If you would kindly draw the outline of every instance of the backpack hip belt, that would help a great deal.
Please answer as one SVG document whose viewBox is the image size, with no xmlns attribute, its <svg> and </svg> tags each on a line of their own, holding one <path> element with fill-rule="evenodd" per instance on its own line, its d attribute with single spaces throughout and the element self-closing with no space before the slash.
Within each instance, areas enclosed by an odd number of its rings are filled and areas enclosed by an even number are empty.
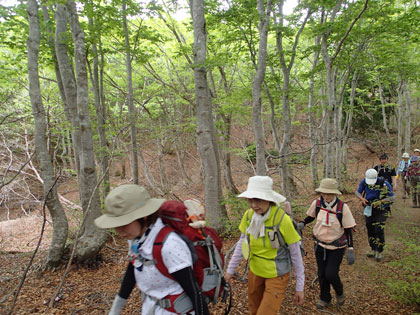
<svg viewBox="0 0 420 315">
<path fill-rule="evenodd" d="M 331 242 L 325 242 L 320 240 L 315 237 L 315 235 L 312 235 L 317 245 L 320 243 L 321 244 L 325 245 L 339 247 L 337 248 L 347 245 L 347 238 L 345 234 L 344 234 L 337 239 Z"/>
<path fill-rule="evenodd" d="M 146 315 L 153 315 L 157 306 L 158 306 L 170 312 L 178 314 L 184 314 L 189 312 L 193 310 L 193 306 L 191 301 L 185 292 L 173 295 L 168 295 L 161 299 L 158 299 L 149 295 L 141 294 L 148 297 L 155 302 L 153 307 L 149 311 Z"/>
</svg>

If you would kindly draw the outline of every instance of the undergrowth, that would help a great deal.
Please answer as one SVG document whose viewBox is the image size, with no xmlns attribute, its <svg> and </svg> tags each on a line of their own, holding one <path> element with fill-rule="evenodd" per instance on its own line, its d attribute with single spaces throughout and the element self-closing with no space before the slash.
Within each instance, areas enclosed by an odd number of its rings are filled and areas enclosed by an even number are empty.
<svg viewBox="0 0 420 315">
<path fill-rule="evenodd" d="M 400 235 L 398 239 L 398 244 L 391 246 L 387 250 L 394 259 L 386 265 L 391 269 L 382 280 L 385 283 L 394 299 L 403 303 L 420 305 L 420 231 L 420 227 L 415 223 L 409 223 L 405 226 L 395 227 L 397 233 Z"/>
</svg>

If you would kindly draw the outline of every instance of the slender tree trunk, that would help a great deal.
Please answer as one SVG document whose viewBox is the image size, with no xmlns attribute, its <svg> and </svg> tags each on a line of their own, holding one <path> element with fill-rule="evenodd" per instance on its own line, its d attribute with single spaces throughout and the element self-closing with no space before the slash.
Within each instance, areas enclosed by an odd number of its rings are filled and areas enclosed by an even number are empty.
<svg viewBox="0 0 420 315">
<path fill-rule="evenodd" d="M 339 99 L 337 103 L 335 121 L 336 143 L 335 152 L 336 156 L 335 158 L 336 172 L 335 177 L 338 182 L 341 190 L 342 186 L 342 170 L 343 164 L 342 166 L 343 137 L 344 131 L 341 126 L 343 119 L 343 104 L 344 94 L 346 90 L 347 85 L 349 76 L 349 71 L 344 71 L 341 76 L 341 86 L 339 95 Z"/>
<path fill-rule="evenodd" d="M 320 51 L 316 50 L 314 54 L 310 78 L 309 87 L 308 105 L 309 127 L 309 138 L 311 146 L 310 163 L 311 175 L 312 181 L 312 185 L 314 189 L 318 187 L 319 181 L 317 164 L 318 162 L 318 144 L 319 138 L 316 130 L 314 114 L 314 93 L 315 71 L 318 63 Z M 315 45 L 318 46 L 320 42 L 320 36 L 315 37 Z"/>
<path fill-rule="evenodd" d="M 90 117 L 88 91 L 88 81 L 84 37 L 84 33 L 80 26 L 75 2 L 69 1 L 66 6 L 69 14 L 68 18 L 73 39 L 74 45 L 74 54 L 76 70 L 77 84 L 77 100 L 78 116 L 80 124 L 81 138 L 80 163 L 80 188 L 79 192 L 85 216 L 85 222 L 83 234 L 79 240 L 76 252 L 77 259 L 82 262 L 95 258 L 105 243 L 106 239 L 106 231 L 97 227 L 94 223 L 94 220 L 101 215 L 101 206 L 97 184 L 97 180 Z"/>
<path fill-rule="evenodd" d="M 283 116 L 283 134 L 282 143 L 280 147 L 280 164 L 279 171 L 282 181 L 282 191 L 289 200 L 292 196 L 292 192 L 290 188 L 295 186 L 291 172 L 288 166 L 288 159 L 289 147 L 291 144 L 291 128 L 290 105 L 290 74 L 292 67 L 293 67 L 300 35 L 302 32 L 311 13 L 309 10 L 295 37 L 290 60 L 288 64 L 286 64 L 283 42 L 283 32 L 284 22 L 283 7 L 284 1 L 280 0 L 278 4 L 279 23 L 276 30 L 276 44 L 281 66 L 283 77 L 282 102 Z"/>
<path fill-rule="evenodd" d="M 123 24 L 125 44 L 126 54 L 126 72 L 127 76 L 128 102 L 128 110 L 129 114 L 131 143 L 132 157 L 132 169 L 133 183 L 138 185 L 138 163 L 137 140 L 136 115 L 133 100 L 134 100 L 133 95 L 132 72 L 131 59 L 131 51 L 129 37 L 129 33 L 127 23 L 126 0 L 123 0 L 122 6 L 122 10 Z"/>
<path fill-rule="evenodd" d="M 233 179 L 231 167 L 230 141 L 231 137 L 232 115 L 232 112 L 226 114 L 221 112 L 221 116 L 224 123 L 223 127 L 221 131 L 223 140 L 222 141 L 222 157 L 224 165 L 223 169 L 224 171 L 225 184 L 231 193 L 237 195 L 239 191 L 236 186 Z M 218 67 L 226 94 L 229 95 L 231 94 L 231 90 L 228 83 L 225 72 L 223 67 Z"/>
<path fill-rule="evenodd" d="M 347 154 L 349 138 L 352 124 L 352 120 L 354 109 L 355 100 L 356 94 L 357 83 L 358 79 L 358 75 L 357 71 L 354 71 L 351 83 L 350 103 L 350 107 L 347 113 L 344 131 L 343 141 L 342 152 L 342 161 L 343 169 L 347 171 Z"/>
<path fill-rule="evenodd" d="M 263 124 L 261 114 L 262 116 L 262 107 L 261 86 L 264 80 L 266 69 L 267 52 L 268 32 L 270 21 L 270 17 L 272 6 L 271 0 L 267 0 L 266 7 L 264 7 L 264 0 L 257 0 L 257 8 L 259 16 L 259 24 L 258 29 L 260 37 L 258 56 L 258 61 L 256 73 L 253 82 L 252 93 L 253 121 L 254 133 L 256 145 L 256 175 L 266 175 L 265 154 L 265 141 Z"/>
<path fill-rule="evenodd" d="M 56 24 L 55 41 L 55 46 L 56 54 L 59 70 L 57 82 L 62 82 L 64 93 L 62 96 L 63 104 L 67 119 L 69 119 L 71 126 L 71 131 L 74 155 L 76 170 L 76 172 L 79 176 L 80 170 L 80 150 L 81 146 L 80 129 L 77 108 L 77 92 L 75 79 L 72 65 L 68 55 L 66 42 L 68 34 L 67 31 L 67 12 L 66 7 L 62 4 L 57 4 L 55 15 Z"/>
<path fill-rule="evenodd" d="M 378 79 L 379 94 L 382 107 L 382 109 L 381 107 L 382 113 L 383 127 L 386 133 L 387 139 L 390 139 L 390 135 L 387 121 L 386 108 L 386 103 L 385 98 L 383 94 L 383 89 L 382 84 L 381 84 Z"/>
<path fill-rule="evenodd" d="M 404 85 L 404 81 L 402 77 L 400 77 L 400 80 L 398 88 L 398 99 L 397 120 L 397 128 L 398 132 L 397 137 L 397 156 L 401 156 L 403 148 L 403 132 L 404 134 L 403 125 L 403 120 L 405 116 L 404 99 L 403 101 L 404 96 L 403 85 Z"/>
<path fill-rule="evenodd" d="M 92 43 L 93 61 L 93 74 L 91 70 L 90 73 L 91 82 L 93 87 L 97 122 L 98 126 L 97 126 L 99 138 L 99 143 L 100 147 L 99 152 L 100 161 L 101 177 L 103 176 L 103 200 L 106 196 L 110 191 L 110 181 L 108 167 L 109 163 L 108 152 L 107 140 L 106 135 L 106 118 L 105 105 L 101 102 L 104 100 L 101 96 L 100 88 L 99 67 L 98 49 L 95 42 Z M 95 30 L 94 22 L 92 17 L 89 17 L 89 25 L 91 32 L 98 35 L 94 37 L 100 42 L 100 36 Z"/>
<path fill-rule="evenodd" d="M 44 198 L 53 222 L 53 234 L 48 254 L 47 263 L 47 267 L 55 267 L 60 263 L 66 242 L 68 231 L 68 224 L 66 216 L 62 206 L 59 200 L 55 183 L 55 176 L 51 157 L 47 148 L 46 127 L 47 126 L 46 115 L 42 99 L 39 76 L 38 60 L 41 34 L 38 16 L 38 4 L 36 0 L 28 0 L 27 5 L 27 10 L 29 26 L 29 34 L 27 42 L 28 68 L 29 90 L 30 97 L 34 119 L 34 131 L 36 155 L 39 161 L 40 169 L 40 175 L 43 181 Z"/>
<path fill-rule="evenodd" d="M 157 147 L 158 160 L 160 179 L 160 184 L 164 193 L 166 194 L 169 190 L 168 188 L 168 184 L 165 166 L 164 161 L 164 155 L 161 141 L 160 136 L 158 138 L 157 135 L 155 139 L 156 149 Z"/>
<path fill-rule="evenodd" d="M 405 144 L 404 146 L 405 152 L 410 152 L 410 150 L 411 144 L 410 146 L 411 138 L 411 125 L 412 107 L 410 94 L 407 87 L 407 83 L 408 82 L 404 81 L 403 88 L 403 90 L 405 98 Z"/>
<path fill-rule="evenodd" d="M 208 210 L 208 217 L 210 224 L 216 228 L 216 230 L 221 231 L 223 227 L 223 219 L 226 218 L 226 211 L 221 205 L 222 196 L 221 183 L 220 168 L 215 129 L 213 121 L 212 104 L 210 92 L 206 76 L 206 69 L 204 66 L 206 59 L 206 40 L 207 34 L 205 25 L 204 8 L 204 0 L 192 0 L 191 6 L 194 34 L 194 70 L 197 123 L 197 138 L 198 146 L 204 170 L 204 179 L 205 205 Z"/>
</svg>

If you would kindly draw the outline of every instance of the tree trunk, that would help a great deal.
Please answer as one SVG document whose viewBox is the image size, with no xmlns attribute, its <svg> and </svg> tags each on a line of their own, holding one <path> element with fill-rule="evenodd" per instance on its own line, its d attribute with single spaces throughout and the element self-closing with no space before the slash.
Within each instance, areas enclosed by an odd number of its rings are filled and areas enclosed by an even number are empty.
<svg viewBox="0 0 420 315">
<path fill-rule="evenodd" d="M 397 121 L 397 128 L 398 132 L 397 137 L 397 157 L 401 156 L 403 148 L 403 120 L 405 116 L 405 111 L 403 99 L 404 95 L 403 96 L 404 92 L 403 89 L 404 81 L 402 77 L 400 77 L 400 80 L 397 92 L 398 92 L 398 100 Z"/>
<path fill-rule="evenodd" d="M 349 138 L 352 124 L 352 120 L 354 109 L 355 100 L 358 77 L 357 71 L 354 71 L 351 83 L 350 103 L 350 107 L 347 113 L 344 131 L 343 141 L 342 152 L 342 160 L 343 170 L 344 168 L 347 172 L 347 154 Z"/>
<path fill-rule="evenodd" d="M 211 97 L 206 76 L 206 69 L 204 66 L 206 59 L 206 40 L 207 34 L 205 25 L 204 8 L 204 0 L 191 0 L 192 8 L 191 6 L 194 34 L 194 47 L 193 51 L 194 57 L 194 72 L 195 86 L 197 125 L 197 138 L 198 146 L 204 170 L 204 194 L 205 205 L 208 210 L 208 218 L 210 225 L 214 226 L 216 230 L 221 231 L 223 227 L 223 221 L 226 216 L 226 210 L 221 206 L 222 195 L 219 159 L 213 118 Z"/>
<path fill-rule="evenodd" d="M 53 234 L 48 254 L 47 263 L 47 267 L 54 267 L 59 265 L 67 239 L 68 229 L 68 224 L 66 216 L 58 197 L 54 171 L 52 160 L 47 147 L 46 128 L 47 124 L 46 119 L 46 115 L 42 99 L 39 76 L 38 60 L 41 34 L 38 16 L 38 5 L 36 0 L 29 0 L 27 3 L 27 10 L 29 26 L 29 34 L 27 42 L 28 68 L 29 91 L 34 121 L 34 134 L 36 155 L 39 161 L 40 169 L 40 175 L 43 181 L 44 199 L 50 213 L 53 223 Z"/>
<path fill-rule="evenodd" d="M 411 121 L 412 107 L 410 94 L 407 88 L 407 83 L 408 82 L 404 81 L 403 88 L 403 90 L 405 98 L 405 144 L 404 146 L 405 152 L 410 152 L 410 150 L 411 144 L 410 146 L 411 138 Z"/>
<path fill-rule="evenodd" d="M 320 51 L 316 50 L 314 54 L 311 71 L 309 86 L 308 106 L 309 126 L 309 138 L 311 146 L 310 163 L 311 175 L 312 181 L 312 185 L 314 189 L 318 187 L 319 181 L 317 165 L 318 161 L 318 146 L 317 144 L 319 140 L 315 124 L 314 111 L 314 92 L 315 70 L 318 63 Z M 320 41 L 320 36 L 315 37 L 315 45 L 318 46 Z"/>
<path fill-rule="evenodd" d="M 386 103 L 385 98 L 383 94 L 383 89 L 382 84 L 381 84 L 378 79 L 379 94 L 382 107 L 382 109 L 381 107 L 382 113 L 383 127 L 386 133 L 387 139 L 390 139 L 390 135 L 387 121 L 386 108 Z"/>
<path fill-rule="evenodd" d="M 128 102 L 128 107 L 130 126 L 130 130 L 132 158 L 132 169 L 133 183 L 138 185 L 138 164 L 137 141 L 136 116 L 133 100 L 132 72 L 131 59 L 130 43 L 129 38 L 129 33 L 127 23 L 126 0 L 123 0 L 122 6 L 122 10 L 123 26 L 125 43 L 126 55 L 126 72 L 127 76 Z"/>
<path fill-rule="evenodd" d="M 86 58 L 84 37 L 84 33 L 80 26 L 76 9 L 76 2 L 69 1 L 66 6 L 69 14 L 68 18 L 73 39 L 74 45 L 74 54 L 76 70 L 77 84 L 77 99 L 78 117 L 80 124 L 81 138 L 80 161 L 80 188 L 79 192 L 82 206 L 85 216 L 83 234 L 79 240 L 76 252 L 77 259 L 82 262 L 95 258 L 105 243 L 106 239 L 106 231 L 97 227 L 94 223 L 94 220 L 101 215 L 101 205 L 99 195 L 93 146 L 88 98 L 88 80 L 86 64 Z"/>
<path fill-rule="evenodd" d="M 106 114 L 104 100 L 101 96 L 100 85 L 99 69 L 99 65 L 98 50 L 95 42 L 92 42 L 93 62 L 93 74 L 91 70 L 90 73 L 91 82 L 93 87 L 97 122 L 98 126 L 97 127 L 99 138 L 99 143 L 100 147 L 99 151 L 100 165 L 101 173 L 100 174 L 103 179 L 103 185 L 102 194 L 104 200 L 106 196 L 110 191 L 110 184 L 109 171 L 108 169 L 109 165 L 108 150 L 106 134 Z M 92 17 L 89 17 L 89 26 L 92 33 L 96 33 L 95 30 L 94 21 Z M 99 41 L 100 41 L 100 33 L 93 37 Z"/>
<path fill-rule="evenodd" d="M 57 80 L 57 82 L 62 82 L 64 93 L 62 96 L 63 104 L 67 119 L 69 119 L 71 126 L 71 131 L 76 169 L 76 172 L 79 176 L 80 170 L 80 150 L 81 146 L 80 129 L 77 108 L 77 91 L 73 68 L 68 55 L 66 42 L 67 40 L 67 11 L 65 6 L 61 4 L 57 4 L 55 15 L 56 22 L 55 43 L 56 56 L 59 69 Z"/>
<path fill-rule="evenodd" d="M 223 168 L 224 172 L 225 184 L 231 193 L 235 195 L 239 193 L 239 191 L 236 186 L 233 179 L 232 175 L 231 164 L 230 143 L 231 135 L 232 117 L 232 113 L 230 110 L 228 114 L 222 113 L 220 114 L 224 123 L 223 127 L 221 129 L 222 139 L 222 153 L 224 166 Z M 227 95 L 231 95 L 231 90 L 227 81 L 226 74 L 223 67 L 219 66 L 218 68 L 223 83 L 224 89 Z"/>
<path fill-rule="evenodd" d="M 283 42 L 283 32 L 284 22 L 283 7 L 284 1 L 280 0 L 278 5 L 279 23 L 276 30 L 276 44 L 281 66 L 283 77 L 282 102 L 283 116 L 283 137 L 279 152 L 280 162 L 279 172 L 282 180 L 282 191 L 289 200 L 293 196 L 290 187 L 295 187 L 291 171 L 288 166 L 288 159 L 289 147 L 291 144 L 291 128 L 290 105 L 290 72 L 293 67 L 296 54 L 296 51 L 300 36 L 311 13 L 309 10 L 295 37 L 289 64 L 286 64 Z"/>
<path fill-rule="evenodd" d="M 259 24 L 258 29 L 260 37 L 258 56 L 258 61 L 256 73 L 253 81 L 252 94 L 253 118 L 253 123 L 256 148 L 256 175 L 266 175 L 265 154 L 265 141 L 263 124 L 261 115 L 262 111 L 262 107 L 261 86 L 265 77 L 267 54 L 268 31 L 269 27 L 271 10 L 272 5 L 271 0 L 267 0 L 266 9 L 264 6 L 264 0 L 257 0 L 257 8 L 259 16 Z"/>
</svg>

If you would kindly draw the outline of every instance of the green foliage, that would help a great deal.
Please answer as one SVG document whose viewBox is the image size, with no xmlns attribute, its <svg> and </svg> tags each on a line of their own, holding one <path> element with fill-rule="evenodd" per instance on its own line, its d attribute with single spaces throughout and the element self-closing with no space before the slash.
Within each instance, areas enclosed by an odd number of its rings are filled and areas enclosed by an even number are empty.
<svg viewBox="0 0 420 315">
<path fill-rule="evenodd" d="M 387 272 L 383 279 L 393 297 L 397 300 L 404 303 L 420 305 L 420 272 L 419 268 L 420 262 L 420 230 L 419 226 L 412 224 L 407 227 L 408 231 L 400 231 L 401 237 L 398 244 L 387 250 L 387 253 L 395 258 L 388 264 L 392 268 L 392 272 Z"/>
<path fill-rule="evenodd" d="M 234 236 L 239 236 L 240 232 L 238 228 L 245 210 L 249 208 L 248 202 L 241 198 L 236 197 L 236 196 L 229 192 L 227 193 L 222 201 L 222 205 L 227 208 L 228 215 L 228 219 L 223 219 L 223 233 L 220 235 L 224 238 Z"/>
<path fill-rule="evenodd" d="M 290 156 L 289 159 L 289 164 L 298 164 L 309 165 L 310 163 L 310 154 L 308 153 L 306 154 L 302 153 L 300 154 L 295 154 Z"/>
</svg>

